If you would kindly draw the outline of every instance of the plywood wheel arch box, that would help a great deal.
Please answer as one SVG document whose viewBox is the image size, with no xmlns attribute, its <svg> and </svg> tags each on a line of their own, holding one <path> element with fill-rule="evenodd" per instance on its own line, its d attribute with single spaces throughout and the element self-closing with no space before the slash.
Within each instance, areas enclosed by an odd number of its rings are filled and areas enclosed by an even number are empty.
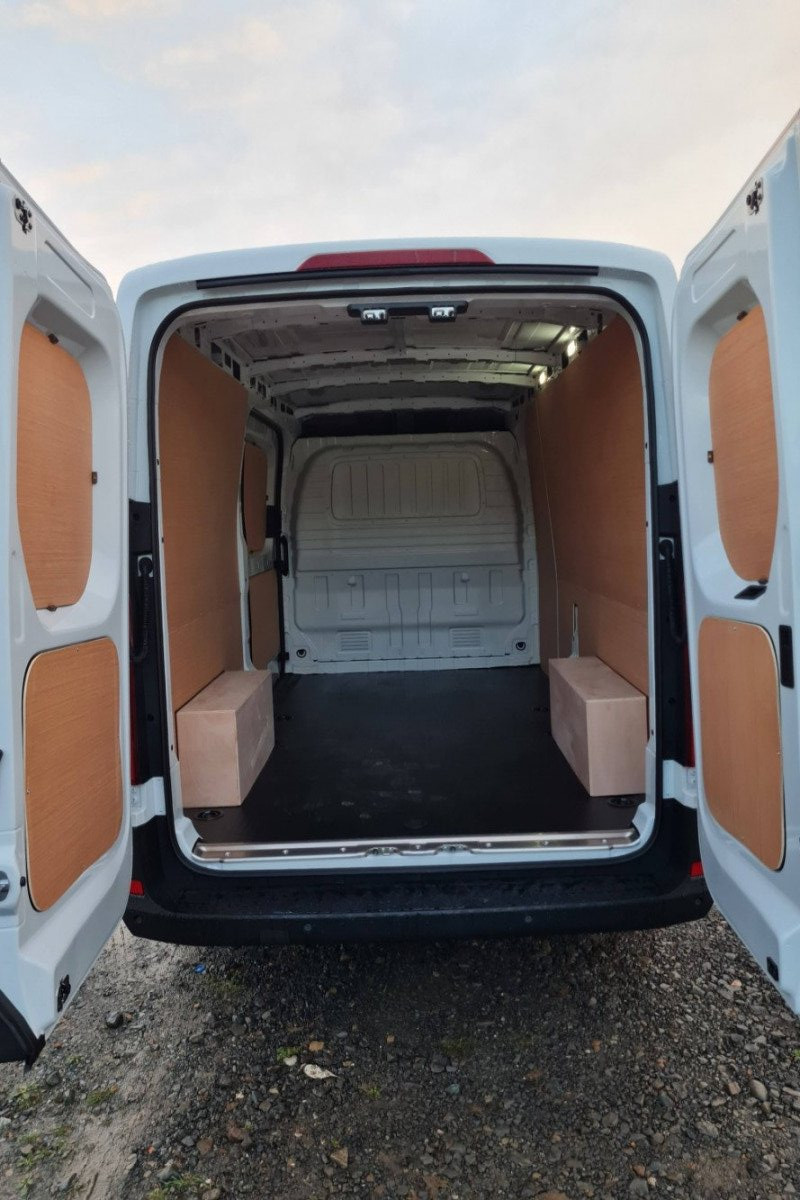
<svg viewBox="0 0 800 1200">
<path fill-rule="evenodd" d="M 227 807 L 240 805 L 251 789 L 274 747 L 272 676 L 268 671 L 225 671 L 178 711 L 176 720 L 183 806 L 188 808 Z"/>
<path fill-rule="evenodd" d="M 645 760 L 647 737 L 647 702 L 645 696 L 595 656 L 575 657 L 550 660 L 551 722 L 553 737 L 590 796 L 609 796 L 645 793 Z"/>
</svg>

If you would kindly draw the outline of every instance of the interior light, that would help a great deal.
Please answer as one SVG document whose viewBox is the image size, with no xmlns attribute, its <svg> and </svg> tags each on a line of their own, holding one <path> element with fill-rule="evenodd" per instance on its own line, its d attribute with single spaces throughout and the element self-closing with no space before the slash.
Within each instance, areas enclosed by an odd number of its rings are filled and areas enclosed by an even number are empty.
<svg viewBox="0 0 800 1200">
<path fill-rule="evenodd" d="M 538 378 L 539 386 L 543 387 L 547 381 L 548 376 L 546 370 L 543 370 L 540 374 Z"/>
<path fill-rule="evenodd" d="M 577 345 L 575 340 L 571 340 L 567 345 L 566 350 L 567 356 L 571 358 L 574 356 L 577 350 Z"/>
</svg>

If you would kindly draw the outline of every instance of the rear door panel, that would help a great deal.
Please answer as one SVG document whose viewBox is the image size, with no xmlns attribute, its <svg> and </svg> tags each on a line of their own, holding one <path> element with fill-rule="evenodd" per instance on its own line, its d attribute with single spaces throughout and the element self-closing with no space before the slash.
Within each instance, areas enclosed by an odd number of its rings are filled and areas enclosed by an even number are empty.
<svg viewBox="0 0 800 1200">
<path fill-rule="evenodd" d="M 108 285 L 68 244 L 16 182 L 0 168 L 0 480 L 0 771 L 0 1057 L 31 1059 L 79 986 L 123 911 L 130 880 L 127 647 L 124 355 L 119 318 Z"/>
<path fill-rule="evenodd" d="M 800 123 L 795 119 L 717 225 L 687 259 L 677 293 L 674 334 L 678 435 L 692 692 L 700 790 L 698 814 L 705 874 L 716 902 L 793 1008 L 800 1009 L 800 717 L 793 665 L 800 601 L 800 274 Z"/>
</svg>

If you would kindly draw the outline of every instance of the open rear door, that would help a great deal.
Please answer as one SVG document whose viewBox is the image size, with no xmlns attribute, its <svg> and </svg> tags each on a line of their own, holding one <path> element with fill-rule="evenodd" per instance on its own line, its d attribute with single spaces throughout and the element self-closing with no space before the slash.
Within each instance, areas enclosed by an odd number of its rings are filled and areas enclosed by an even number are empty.
<svg viewBox="0 0 800 1200">
<path fill-rule="evenodd" d="M 84 262 L 0 166 L 0 752 L 0 1060 L 33 1060 L 124 912 L 130 877 L 127 670 L 125 564 L 125 380 L 121 325 L 106 281 Z"/>
<path fill-rule="evenodd" d="M 800 627 L 800 121 L 795 119 L 714 229 L 689 256 L 679 281 L 674 328 L 677 425 L 693 707 L 699 786 L 699 823 L 702 857 L 710 892 L 730 923 L 795 1011 L 800 1011 L 800 675 L 795 663 Z"/>
</svg>

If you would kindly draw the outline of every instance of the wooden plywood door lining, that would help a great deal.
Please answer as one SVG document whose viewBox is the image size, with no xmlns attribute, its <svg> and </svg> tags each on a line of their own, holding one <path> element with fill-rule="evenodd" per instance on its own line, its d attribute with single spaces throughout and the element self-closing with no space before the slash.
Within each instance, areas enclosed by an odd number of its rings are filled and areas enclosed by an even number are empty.
<svg viewBox="0 0 800 1200">
<path fill-rule="evenodd" d="M 580 654 L 599 657 L 641 691 L 648 692 L 646 482 L 644 440 L 644 400 L 640 365 L 632 331 L 619 317 L 599 336 L 566 369 L 539 394 L 527 417 L 526 436 L 536 531 L 540 597 L 540 638 L 543 664 L 552 655 L 568 656 L 571 650 L 573 605 L 577 605 Z"/>
<path fill-rule="evenodd" d="M 757 305 L 724 335 L 715 349 L 709 376 L 709 402 L 715 490 L 720 533 L 726 553 L 734 571 L 745 580 L 766 580 L 770 573 L 776 534 L 778 502 L 778 467 L 769 350 L 763 310 Z"/>
<path fill-rule="evenodd" d="M 249 406 L 245 388 L 176 334 L 165 349 L 160 380 L 158 417 L 164 566 L 173 709 L 177 710 L 222 671 L 243 667 L 241 610 L 238 557 L 238 514 L 245 426 Z"/>
<path fill-rule="evenodd" d="M 24 684 L 23 705 L 24 760 L 28 887 L 36 909 L 48 909 L 90 866 L 113 846 L 121 830 L 123 808 L 119 716 L 119 674 L 116 648 L 110 639 L 103 638 L 38 654 L 30 663 Z"/>
<path fill-rule="evenodd" d="M 251 553 L 263 550 L 266 537 L 267 469 L 267 457 L 264 451 L 253 443 L 247 442 L 244 447 L 242 474 L 242 497 L 243 529 L 247 548 Z"/>
<path fill-rule="evenodd" d="M 254 666 L 264 670 L 280 651 L 280 619 L 278 583 L 277 571 L 273 569 L 251 577 L 249 583 L 249 612 L 251 636 L 251 657 Z"/>
<path fill-rule="evenodd" d="M 88 581 L 92 551 L 92 417 L 89 391 L 81 366 L 70 354 L 29 323 L 24 324 L 19 351 L 17 447 L 17 512 L 25 565 L 36 609 L 74 605 L 81 597 Z"/>
<path fill-rule="evenodd" d="M 699 683 L 703 786 L 710 810 L 717 822 L 773 871 L 782 865 L 785 843 L 778 670 L 773 644 L 767 631 L 760 626 L 721 618 L 705 618 L 699 629 Z"/>
</svg>

